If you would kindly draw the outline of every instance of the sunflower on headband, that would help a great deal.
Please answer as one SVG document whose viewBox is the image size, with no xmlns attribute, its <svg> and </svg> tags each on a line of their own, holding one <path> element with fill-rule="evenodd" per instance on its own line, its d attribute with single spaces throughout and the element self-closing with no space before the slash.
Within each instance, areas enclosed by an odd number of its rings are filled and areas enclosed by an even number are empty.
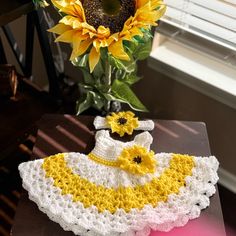
<svg viewBox="0 0 236 236">
<path fill-rule="evenodd" d="M 111 127 L 112 133 L 117 133 L 121 136 L 120 137 L 124 136 L 126 133 L 130 135 L 132 134 L 134 129 L 138 127 L 138 118 L 133 116 L 135 116 L 135 114 L 133 112 L 129 111 L 125 112 L 120 112 L 116 113 L 112 112 L 111 114 L 106 116 L 106 120 L 107 124 Z"/>
<path fill-rule="evenodd" d="M 143 36 L 142 30 L 156 25 L 156 21 L 164 14 L 165 6 L 161 0 L 80 0 L 51 0 L 54 5 L 64 16 L 55 27 L 51 28 L 49 31 L 58 34 L 59 36 L 56 41 L 71 43 L 73 48 L 70 60 L 73 60 L 86 52 L 91 47 L 89 55 L 89 62 L 90 72 L 92 72 L 97 64 L 101 56 L 100 49 L 106 47 L 107 47 L 109 53 L 119 59 L 129 61 L 130 59 L 128 53 L 124 50 L 123 43 L 124 40 L 131 41 L 134 36 Z"/>
</svg>

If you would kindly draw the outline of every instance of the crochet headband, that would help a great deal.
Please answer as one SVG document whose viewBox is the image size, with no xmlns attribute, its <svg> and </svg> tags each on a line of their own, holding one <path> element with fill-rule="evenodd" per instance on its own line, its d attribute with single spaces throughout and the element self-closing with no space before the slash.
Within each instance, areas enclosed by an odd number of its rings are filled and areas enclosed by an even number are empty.
<svg viewBox="0 0 236 236">
<path fill-rule="evenodd" d="M 130 111 L 126 111 L 128 112 L 122 112 L 114 113 L 114 112 L 109 115 L 105 117 L 98 116 L 94 118 L 94 123 L 93 123 L 96 129 L 105 129 L 107 128 L 112 130 L 112 133 L 116 132 L 117 133 L 121 136 L 122 136 L 126 133 L 130 135 L 133 133 L 133 130 L 145 130 L 149 131 L 154 129 L 154 123 L 152 120 L 148 120 L 140 121 L 137 117 L 133 117 L 136 115 Z"/>
</svg>

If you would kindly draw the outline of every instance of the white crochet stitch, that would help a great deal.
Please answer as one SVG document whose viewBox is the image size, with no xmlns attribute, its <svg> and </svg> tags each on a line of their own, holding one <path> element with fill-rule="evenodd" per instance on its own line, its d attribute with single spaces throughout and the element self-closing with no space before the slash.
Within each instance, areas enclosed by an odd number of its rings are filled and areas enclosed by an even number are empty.
<svg viewBox="0 0 236 236">
<path fill-rule="evenodd" d="M 20 164 L 19 168 L 20 174 L 23 180 L 23 187 L 29 192 L 29 198 L 37 204 L 40 210 L 47 214 L 50 219 L 60 224 L 63 229 L 67 231 L 73 231 L 75 235 L 92 236 L 135 236 L 148 236 L 151 230 L 168 231 L 175 227 L 184 225 L 190 220 L 199 216 L 201 210 L 210 205 L 209 197 L 215 193 L 215 185 L 218 179 L 217 173 L 218 165 L 217 159 L 213 156 L 210 157 L 193 157 L 194 166 L 192 170 L 192 174 L 185 178 L 185 186 L 180 187 L 178 193 L 170 194 L 165 202 L 160 202 L 154 207 L 150 204 L 146 204 L 142 209 L 134 208 L 127 212 L 121 208 L 112 213 L 108 210 L 100 212 L 96 206 L 84 207 L 83 203 L 77 201 L 73 201 L 73 197 L 69 194 L 62 194 L 62 190 L 54 185 L 54 181 L 52 177 L 46 177 L 46 171 L 42 167 L 44 159 L 31 161 Z M 66 164 L 71 170 L 74 175 L 78 175 L 82 178 L 98 186 L 103 186 L 107 188 L 131 187 L 140 186 L 150 183 L 153 178 L 158 178 L 169 168 L 173 153 L 162 153 L 154 155 L 157 163 L 155 172 L 140 176 L 129 173 L 116 167 L 106 166 L 89 159 L 87 155 L 76 153 L 65 153 L 64 157 Z M 149 150 L 152 139 L 151 135 L 147 132 L 137 135 L 133 141 L 129 142 L 124 142 L 113 140 L 109 135 L 109 131 L 98 131 L 96 137 L 96 144 L 93 153 L 108 160 L 115 160 L 120 154 L 123 148 L 130 147 L 137 144 L 143 146 Z"/>
<path fill-rule="evenodd" d="M 100 116 L 96 116 L 94 120 L 94 123 L 93 123 L 95 127 L 95 129 L 109 129 L 110 127 L 111 126 L 107 123 L 106 118 Z M 146 120 L 140 121 L 139 119 L 138 123 L 138 127 L 134 129 L 137 130 L 143 130 L 150 131 L 154 129 L 154 122 L 151 120 Z"/>
</svg>

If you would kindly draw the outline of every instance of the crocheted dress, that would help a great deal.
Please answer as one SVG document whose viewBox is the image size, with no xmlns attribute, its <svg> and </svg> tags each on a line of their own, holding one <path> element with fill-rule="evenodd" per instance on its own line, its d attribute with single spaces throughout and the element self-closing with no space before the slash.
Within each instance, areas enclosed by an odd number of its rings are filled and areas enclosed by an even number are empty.
<svg viewBox="0 0 236 236">
<path fill-rule="evenodd" d="M 209 206 L 209 197 L 215 193 L 215 185 L 218 179 L 217 172 L 218 162 L 214 156 L 208 157 L 199 157 L 168 153 L 153 154 L 149 149 L 152 142 L 152 137 L 147 131 L 136 136 L 133 141 L 127 142 L 118 141 L 111 138 L 108 131 L 102 130 L 96 133 L 96 145 L 90 154 L 86 155 L 79 153 L 62 153 L 39 160 L 31 161 L 20 164 L 19 169 L 23 182 L 23 187 L 29 192 L 29 198 L 37 204 L 40 210 L 47 214 L 50 219 L 60 224 L 65 231 L 72 231 L 77 235 L 95 235 L 118 236 L 149 235 L 150 229 L 162 231 L 168 231 L 177 226 L 183 226 L 190 220 L 199 216 L 201 210 Z"/>
</svg>

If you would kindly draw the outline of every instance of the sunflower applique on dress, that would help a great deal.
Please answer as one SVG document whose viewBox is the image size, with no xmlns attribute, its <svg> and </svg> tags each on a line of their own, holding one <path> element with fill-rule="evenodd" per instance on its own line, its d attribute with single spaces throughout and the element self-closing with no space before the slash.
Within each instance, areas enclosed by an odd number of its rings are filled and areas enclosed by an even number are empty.
<svg viewBox="0 0 236 236">
<path fill-rule="evenodd" d="M 122 142 L 111 138 L 108 130 L 101 130 L 96 133 L 96 143 L 94 149 L 87 155 L 79 153 L 62 153 L 39 160 L 31 161 L 20 164 L 19 169 L 23 182 L 23 187 L 29 192 L 29 198 L 37 204 L 40 210 L 47 214 L 50 219 L 60 224 L 63 229 L 73 231 L 75 235 L 103 236 L 131 236 L 135 235 L 148 236 L 151 230 L 168 231 L 177 226 L 183 226 L 191 219 L 198 217 L 201 211 L 209 205 L 209 197 L 215 193 L 215 185 L 218 179 L 217 173 L 218 163 L 215 157 L 200 157 L 168 153 L 155 154 L 150 149 L 153 137 L 146 131 L 136 136 L 132 142 Z"/>
</svg>

